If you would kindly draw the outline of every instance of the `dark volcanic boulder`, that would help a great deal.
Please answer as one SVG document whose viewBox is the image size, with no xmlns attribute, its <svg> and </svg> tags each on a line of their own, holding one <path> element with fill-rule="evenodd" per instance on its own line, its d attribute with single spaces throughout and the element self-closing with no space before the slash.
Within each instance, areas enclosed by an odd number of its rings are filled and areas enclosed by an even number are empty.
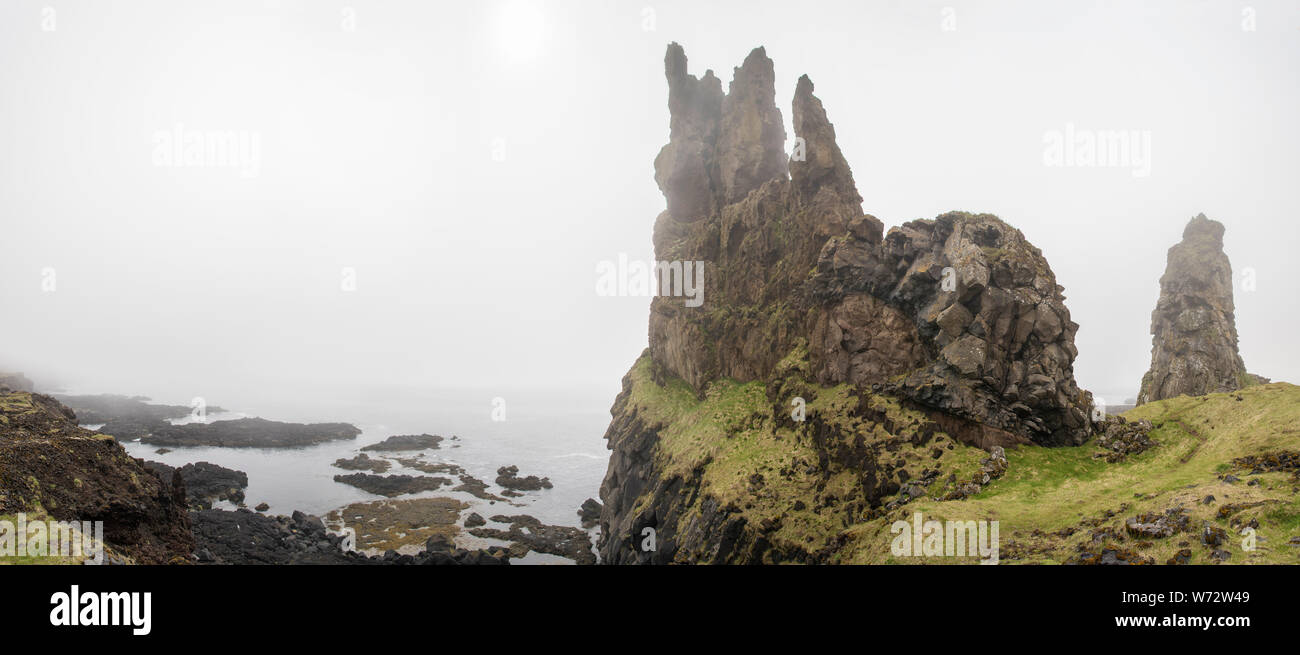
<svg viewBox="0 0 1300 655">
<path fill-rule="evenodd" d="M 163 480 L 125 452 L 112 438 L 77 427 L 75 413 L 50 396 L 23 392 L 0 394 L 0 515 L 44 513 L 59 521 L 104 521 L 104 539 L 113 555 L 126 557 L 138 563 L 156 564 L 188 561 L 193 545 L 183 486 L 171 478 Z"/>
<path fill-rule="evenodd" d="M 192 423 L 181 425 L 166 425 L 155 428 L 152 433 L 141 438 L 142 443 L 170 446 L 270 447 L 291 447 L 311 445 L 328 441 L 353 439 L 360 434 L 360 429 L 345 423 L 303 424 L 287 423 L 257 418 L 243 419 L 217 421 L 210 423 Z"/>
<path fill-rule="evenodd" d="M 236 504 L 242 504 L 245 498 L 244 490 L 249 485 L 246 473 L 207 462 L 189 463 L 178 469 L 163 463 L 145 460 L 144 465 L 156 472 L 162 480 L 171 480 L 174 473 L 179 473 L 185 486 L 190 507 L 197 509 L 210 509 L 214 501 L 226 501 Z"/>
<path fill-rule="evenodd" d="M 1248 373 L 1238 351 L 1238 338 L 1235 322 L 1231 264 L 1223 249 L 1224 225 L 1199 214 L 1186 225 L 1182 241 L 1168 250 L 1166 271 L 1160 281 L 1160 296 L 1152 316 L 1151 332 L 1153 336 L 1152 365 L 1142 380 L 1138 404 L 1184 395 L 1199 395 L 1237 390 L 1259 381 Z"/>
<path fill-rule="evenodd" d="M 518 466 L 505 466 L 498 469 L 498 476 L 495 481 L 497 485 L 506 489 L 521 490 L 527 491 L 554 488 L 549 478 L 532 475 L 525 477 L 518 477 Z"/>
<path fill-rule="evenodd" d="M 591 527 L 598 524 L 602 508 L 601 504 L 594 499 L 589 498 L 582 503 L 577 513 L 581 520 L 583 527 Z"/>
</svg>

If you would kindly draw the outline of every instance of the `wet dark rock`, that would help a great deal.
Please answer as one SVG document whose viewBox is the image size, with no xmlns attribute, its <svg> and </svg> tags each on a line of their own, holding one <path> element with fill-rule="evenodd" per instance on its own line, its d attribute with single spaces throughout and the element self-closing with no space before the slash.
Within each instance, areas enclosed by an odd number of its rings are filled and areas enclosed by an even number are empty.
<svg viewBox="0 0 1300 655">
<path fill-rule="evenodd" d="M 364 471 L 369 471 L 375 473 L 383 473 L 391 468 L 391 463 L 381 459 L 372 459 L 366 453 L 362 453 L 350 459 L 340 458 L 333 463 L 333 466 L 347 470 Z"/>
<path fill-rule="evenodd" d="M 364 473 L 355 473 L 347 475 L 334 475 L 334 481 L 353 486 L 373 494 L 390 497 L 436 490 L 442 486 L 453 484 L 451 479 L 443 477 L 402 475 L 402 474 L 384 476 Z"/>
<path fill-rule="evenodd" d="M 602 507 L 600 503 L 594 499 L 589 498 L 582 503 L 578 511 L 583 528 L 595 526 L 599 521 Z"/>
<path fill-rule="evenodd" d="M 441 474 L 460 475 L 464 473 L 464 468 L 458 465 L 444 462 L 429 462 L 422 459 L 422 455 L 414 457 L 389 457 L 402 466 L 430 474 Z"/>
<path fill-rule="evenodd" d="M 379 557 L 368 557 L 344 550 L 344 538 L 328 531 L 320 518 L 296 512 L 291 517 L 267 516 L 247 511 L 203 510 L 192 514 L 196 546 L 195 561 L 207 564 L 278 564 L 347 565 L 417 565 L 508 564 L 507 552 L 500 548 L 472 551 L 457 549 L 442 541 L 431 539 L 425 550 L 415 555 L 399 555 L 395 553 Z"/>
<path fill-rule="evenodd" d="M 532 475 L 525 477 L 518 477 L 518 466 L 511 465 L 499 468 L 497 477 L 495 481 L 497 485 L 506 489 L 527 491 L 554 488 L 549 478 Z"/>
<path fill-rule="evenodd" d="M 461 483 L 451 490 L 456 491 L 464 492 L 484 500 L 492 501 L 509 502 L 506 498 L 493 494 L 488 491 L 488 485 L 484 482 L 467 474 L 462 474 L 458 477 Z M 521 495 L 511 491 L 505 490 L 502 495 L 518 496 Z"/>
<path fill-rule="evenodd" d="M 145 460 L 144 465 L 158 473 L 159 477 L 164 480 L 170 480 L 175 472 L 180 474 L 186 489 L 189 506 L 193 509 L 211 509 L 214 501 L 226 501 L 237 505 L 243 503 L 245 498 L 244 490 L 248 487 L 247 473 L 223 467 L 209 462 L 202 462 L 186 464 L 178 469 L 163 463 Z"/>
<path fill-rule="evenodd" d="M 479 527 L 487 524 L 486 520 L 478 513 L 472 513 L 465 519 L 464 525 L 468 528 Z"/>
<path fill-rule="evenodd" d="M 394 452 L 437 449 L 443 437 L 438 435 L 421 434 L 417 435 L 399 435 L 391 436 L 379 443 L 366 446 L 360 450 L 364 451 L 377 451 Z"/>
<path fill-rule="evenodd" d="M 497 539 L 512 542 L 533 551 L 555 555 L 571 559 L 580 564 L 593 564 L 597 562 L 588 533 L 580 528 L 547 525 L 532 516 L 524 515 L 512 516 L 494 515 L 491 521 L 510 524 L 509 530 L 482 527 L 469 530 L 470 534 L 478 537 Z"/>
<path fill-rule="evenodd" d="M 361 431 L 351 424 L 339 423 L 309 424 L 286 423 L 258 418 L 245 418 L 204 423 L 192 423 L 181 425 L 166 425 L 153 428 L 151 433 L 140 438 L 143 443 L 171 446 L 200 446 L 274 448 L 305 446 L 331 441 L 354 439 Z"/>
<path fill-rule="evenodd" d="M 270 508 L 269 504 L 265 502 L 262 502 L 255 507 L 255 511 L 260 512 L 267 512 Z"/>
</svg>

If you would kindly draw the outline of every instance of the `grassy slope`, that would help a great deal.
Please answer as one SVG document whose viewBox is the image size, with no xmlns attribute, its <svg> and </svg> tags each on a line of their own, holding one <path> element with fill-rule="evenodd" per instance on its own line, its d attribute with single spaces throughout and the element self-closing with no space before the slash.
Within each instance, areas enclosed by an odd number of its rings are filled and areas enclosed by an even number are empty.
<svg viewBox="0 0 1300 655">
<path fill-rule="evenodd" d="M 1009 471 L 978 494 L 961 502 L 920 498 L 879 519 L 847 521 L 833 512 L 794 509 L 797 500 L 813 506 L 815 497 L 850 499 L 856 481 L 852 471 L 838 471 L 819 489 L 820 476 L 803 471 L 817 461 L 809 439 L 795 430 L 773 429 L 764 384 L 721 381 L 710 386 L 701 402 L 681 380 L 661 387 L 650 381 L 649 362 L 643 359 L 634 368 L 632 401 L 646 417 L 666 423 L 657 457 L 666 471 L 684 472 L 707 459 L 704 490 L 743 512 L 754 523 L 779 516 L 782 520 L 777 538 L 798 541 L 814 550 L 842 533 L 848 540 L 836 559 L 854 563 L 897 563 L 889 551 L 892 523 L 920 510 L 927 520 L 999 520 L 1003 562 L 1064 562 L 1078 555 L 1079 544 L 1093 544 L 1092 531 L 1109 527 L 1121 535 L 1109 542 L 1164 562 L 1184 547 L 1192 551 L 1191 563 L 1209 563 L 1210 549 L 1199 545 L 1199 531 L 1205 521 L 1229 531 L 1230 563 L 1300 563 L 1300 548 L 1286 543 L 1300 532 L 1300 500 L 1289 472 L 1251 474 L 1229 468 L 1233 458 L 1277 450 L 1300 450 L 1300 387 L 1284 383 L 1257 386 L 1239 392 L 1172 399 L 1144 405 L 1125 414 L 1129 420 L 1151 419 L 1156 447 L 1114 465 L 1092 456 L 1100 451 L 1091 443 L 1072 448 L 1023 447 L 1008 452 Z M 965 481 L 985 454 L 980 450 L 956 444 L 940 432 L 937 441 L 916 450 L 906 444 L 897 455 L 920 468 L 937 465 Z M 1190 531 L 1147 543 L 1122 536 L 1124 519 L 1181 505 L 1189 510 Z M 844 417 L 848 388 L 819 389 L 817 399 L 808 404 L 809 415 L 853 423 Z M 1229 519 L 1259 520 L 1257 551 L 1246 553 Z M 900 425 L 922 418 L 883 397 L 872 401 Z M 1216 513 L 1224 504 L 1263 502 L 1221 519 Z M 974 560 L 958 558 L 903 558 L 901 563 L 960 563 Z M 928 452 L 937 443 L 947 449 L 940 460 L 929 460 Z M 756 489 L 748 482 L 753 473 L 763 474 L 765 483 Z M 1242 481 L 1228 484 L 1217 477 L 1233 471 Z M 878 427 L 868 440 L 887 439 Z M 1199 502 L 1208 494 L 1217 498 L 1211 506 Z M 930 490 L 932 497 L 943 494 L 938 482 Z M 1255 477 L 1259 486 L 1246 486 Z"/>
<path fill-rule="evenodd" d="M 908 512 L 921 510 L 927 519 L 998 519 L 1005 558 L 1009 539 L 1023 545 L 1024 561 L 1065 561 L 1077 553 L 1078 544 L 1090 542 L 1093 529 L 1110 527 L 1122 533 L 1124 518 L 1182 505 L 1190 511 L 1192 534 L 1178 534 L 1135 549 L 1162 563 L 1183 547 L 1192 550 L 1192 563 L 1208 563 L 1210 550 L 1199 545 L 1199 529 L 1206 522 L 1229 531 L 1232 563 L 1300 563 L 1300 548 L 1286 545 L 1290 537 L 1300 534 L 1300 498 L 1289 473 L 1278 472 L 1249 476 L 1249 471 L 1231 470 L 1231 460 L 1247 455 L 1300 447 L 1300 387 L 1281 382 L 1236 392 L 1197 397 L 1181 397 L 1144 405 L 1123 415 L 1129 420 L 1148 419 L 1156 426 L 1151 435 L 1160 445 L 1117 465 L 1091 457 L 1097 450 L 1090 444 L 1073 448 L 1047 449 L 1028 446 L 1008 453 L 1009 472 L 979 495 L 960 502 L 917 501 L 907 507 Z M 1261 522 L 1257 534 L 1265 538 L 1253 553 L 1244 552 L 1229 520 L 1233 517 Z M 865 548 L 855 559 L 868 562 L 891 562 L 888 545 Z M 1223 519 L 1216 514 L 1224 504 L 1264 502 Z M 859 533 L 864 537 L 888 532 L 888 526 L 862 526 Z M 1233 471 L 1242 481 L 1227 484 L 1217 476 Z M 1209 506 L 1199 502 L 1209 494 L 1217 500 Z M 1137 540 L 1127 539 L 1119 545 L 1133 548 Z M 1258 477 L 1259 486 L 1246 485 Z M 1074 527 L 1075 534 L 1060 533 Z"/>
<path fill-rule="evenodd" d="M 648 422 L 664 422 L 657 455 L 661 471 L 685 475 L 699 464 L 707 461 L 703 482 L 706 492 L 744 514 L 753 523 L 780 516 L 782 522 L 774 538 L 794 542 L 809 550 L 819 550 L 850 525 L 834 506 L 857 497 L 860 486 L 857 471 L 838 470 L 827 480 L 809 469 L 819 463 L 809 437 L 796 430 L 774 428 L 763 383 L 753 382 L 742 384 L 725 380 L 710 385 L 702 402 L 684 381 L 674 380 L 661 387 L 651 381 L 649 358 L 643 358 L 632 368 L 632 403 Z M 964 481 L 972 476 L 987 453 L 958 444 L 941 432 L 923 448 L 903 443 L 891 456 L 905 460 L 914 479 L 925 468 L 941 467 Z M 844 419 L 846 408 L 856 404 L 847 385 L 820 389 L 807 406 L 808 416 L 835 417 L 849 426 L 849 434 L 864 434 L 868 440 L 882 442 L 892 437 L 877 426 L 870 432 L 857 420 Z M 874 406 L 888 414 L 898 425 L 925 421 L 921 413 L 903 409 L 891 398 L 874 398 Z M 763 483 L 755 488 L 749 481 L 754 474 L 763 475 Z M 937 446 L 945 449 L 940 459 L 931 458 L 931 449 Z M 826 497 L 833 498 L 830 509 L 820 505 Z M 683 529 L 692 514 L 686 514 L 678 528 Z M 799 499 L 805 506 L 796 510 Z"/>
</svg>

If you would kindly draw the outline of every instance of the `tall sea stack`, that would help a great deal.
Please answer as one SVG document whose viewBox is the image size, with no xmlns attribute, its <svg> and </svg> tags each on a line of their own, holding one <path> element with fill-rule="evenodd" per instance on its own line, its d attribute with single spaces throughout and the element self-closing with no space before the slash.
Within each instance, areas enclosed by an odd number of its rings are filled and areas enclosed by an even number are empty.
<svg viewBox="0 0 1300 655">
<path fill-rule="evenodd" d="M 1193 396 L 1237 390 L 1254 382 L 1257 378 L 1248 374 L 1238 351 L 1238 335 L 1235 327 L 1232 268 L 1223 248 L 1224 225 L 1199 213 L 1184 228 L 1182 241 L 1168 250 L 1166 273 L 1160 278 L 1161 292 L 1152 317 L 1151 331 L 1153 342 L 1151 367 L 1142 380 L 1138 404 L 1185 395 Z"/>
</svg>

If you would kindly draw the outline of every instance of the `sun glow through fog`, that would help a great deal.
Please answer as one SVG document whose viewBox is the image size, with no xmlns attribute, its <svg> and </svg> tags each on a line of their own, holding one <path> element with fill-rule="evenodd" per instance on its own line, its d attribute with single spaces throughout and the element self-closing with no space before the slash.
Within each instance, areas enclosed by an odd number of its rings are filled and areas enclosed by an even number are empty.
<svg viewBox="0 0 1300 655">
<path fill-rule="evenodd" d="M 547 33 L 546 17 L 543 5 L 539 0 L 510 0 L 497 8 L 494 22 L 496 27 L 495 40 L 502 55 L 511 63 L 522 63 L 530 61 L 540 55 L 546 41 Z"/>
</svg>

